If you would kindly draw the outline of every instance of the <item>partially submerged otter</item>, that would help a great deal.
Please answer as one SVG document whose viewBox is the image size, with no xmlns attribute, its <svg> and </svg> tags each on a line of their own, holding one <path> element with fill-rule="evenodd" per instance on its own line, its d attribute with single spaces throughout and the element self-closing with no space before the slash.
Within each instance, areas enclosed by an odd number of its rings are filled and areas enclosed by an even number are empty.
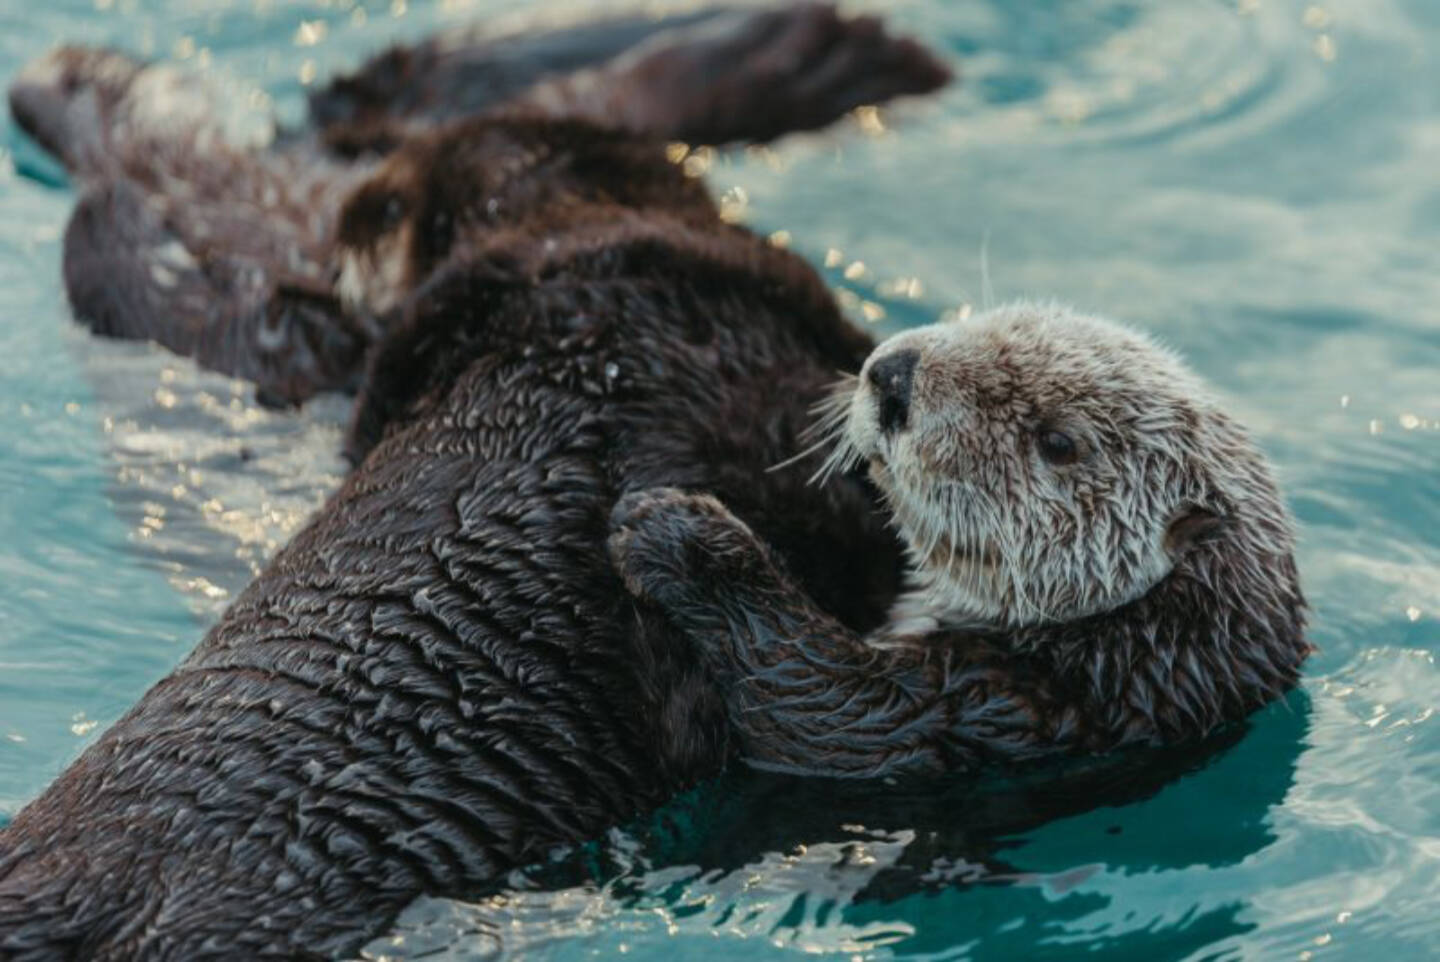
<svg viewBox="0 0 1440 962">
<path fill-rule="evenodd" d="M 563 845 L 582 842 L 722 770 L 733 752 L 721 702 L 699 659 L 661 617 L 630 602 L 604 551 L 609 511 L 625 492 L 667 484 L 716 491 L 779 551 L 815 598 L 860 631 L 878 625 L 898 589 L 900 552 L 860 475 L 838 476 L 817 492 L 802 477 L 765 471 L 792 449 L 836 370 L 857 370 L 872 342 L 844 320 L 821 279 L 799 258 L 721 220 L 687 185 L 673 204 L 628 208 L 612 199 L 610 221 L 568 220 L 563 196 L 543 203 L 525 228 L 469 236 L 403 304 L 363 386 L 350 447 L 361 461 L 346 483 L 246 590 L 192 654 L 0 832 L 0 955 L 8 959 L 289 958 L 352 954 L 420 893 L 464 895 Z M 453 127 L 454 135 L 505 152 L 533 138 L 532 120 L 498 118 Z M 621 151 L 650 185 L 688 184 L 655 143 Z M 576 164 L 615 154 L 616 134 L 572 124 L 562 138 Z M 554 168 L 541 164 L 527 173 L 542 185 Z"/>
<path fill-rule="evenodd" d="M 1137 333 L 1060 308 L 1021 304 L 972 319 L 908 331 L 885 342 L 827 403 L 820 433 L 833 450 L 820 473 L 866 462 L 907 544 L 911 584 L 884 625 L 867 636 L 846 628 L 794 582 L 758 536 L 710 496 L 670 490 L 633 494 L 617 507 L 611 549 L 631 591 L 657 604 L 704 652 L 713 672 L 729 682 L 728 711 L 746 757 L 761 766 L 814 774 L 863 775 L 969 767 L 990 759 L 1104 751 L 1128 744 L 1193 742 L 1292 688 L 1310 647 L 1303 637 L 1304 605 L 1293 559 L 1292 525 L 1262 454 L 1177 359 Z"/>
<path fill-rule="evenodd" d="M 498 36 L 479 30 L 390 50 L 313 97 L 313 128 L 276 132 L 273 119 L 232 108 L 216 85 L 166 63 L 145 64 L 117 51 L 66 46 L 34 60 L 17 76 L 8 96 L 16 121 L 62 161 L 83 192 L 65 235 L 64 278 L 74 313 L 101 335 L 154 340 L 213 369 L 255 382 L 262 403 L 297 404 L 318 392 L 357 389 L 367 353 L 385 334 L 383 319 L 352 314 L 335 296 L 333 244 L 340 201 L 368 176 L 377 159 L 409 138 L 459 117 L 503 109 L 549 120 L 583 120 L 653 137 L 715 144 L 767 140 L 792 130 L 825 126 L 853 107 L 937 89 L 949 79 L 949 70 L 914 41 L 889 35 L 874 16 L 844 17 L 828 4 L 806 3 L 770 9 L 700 11 L 667 19 L 637 14 L 530 34 Z M 543 169 L 523 181 L 545 184 Z"/>
<path fill-rule="evenodd" d="M 544 145 L 546 162 L 508 171 L 499 222 L 459 219 L 450 243 L 404 282 L 385 317 L 346 312 L 320 265 L 340 198 L 370 171 L 336 158 L 307 167 L 328 192 L 306 207 L 293 194 L 315 180 L 282 175 L 314 146 L 194 153 L 196 143 L 225 146 L 197 126 L 129 151 L 149 127 L 110 129 L 136 79 L 120 61 L 82 58 L 78 87 L 52 69 L 22 79 L 62 87 L 50 141 L 89 187 L 66 238 L 67 279 L 77 306 L 111 334 L 158 337 L 207 364 L 251 377 L 283 402 L 364 380 L 350 446 L 360 463 L 345 485 L 239 598 L 199 647 L 0 833 L 0 955 L 7 959 L 318 958 L 353 953 L 420 893 L 466 894 L 561 846 L 585 841 L 722 769 L 731 752 L 723 713 L 700 663 L 660 619 L 631 605 L 604 555 L 607 516 L 616 499 L 629 489 L 671 483 L 720 491 L 806 575 L 810 589 L 859 627 L 875 625 L 898 587 L 899 553 L 862 478 L 838 478 L 819 499 L 799 480 L 764 472 L 791 445 L 835 369 L 856 370 L 871 343 L 845 322 L 819 278 L 799 259 L 721 221 L 705 191 L 668 161 L 660 142 L 568 118 L 531 110 L 446 127 L 424 142 L 442 149 L 452 137 L 473 165 L 429 170 L 415 197 L 462 196 L 486 167 Z M 944 81 L 930 57 L 883 66 L 894 45 L 872 21 L 839 19 L 830 8 L 800 7 L 775 16 L 840 24 L 833 50 L 863 39 L 862 52 L 816 78 L 792 77 L 803 104 L 819 89 L 883 92 Z M 82 82 L 91 64 L 122 87 L 119 99 L 99 97 Z M 67 150 L 86 128 L 120 150 Z M 762 78 L 775 63 L 763 42 L 756 53 Z M 363 224 L 369 190 L 359 189 L 351 206 Z"/>
</svg>

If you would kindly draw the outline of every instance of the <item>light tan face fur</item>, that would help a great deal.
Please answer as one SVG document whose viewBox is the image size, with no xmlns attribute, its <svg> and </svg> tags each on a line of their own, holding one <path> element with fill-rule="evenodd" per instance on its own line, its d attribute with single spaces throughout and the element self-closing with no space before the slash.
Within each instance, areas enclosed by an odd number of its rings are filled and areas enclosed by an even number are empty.
<svg viewBox="0 0 1440 962">
<path fill-rule="evenodd" d="M 1198 379 L 1173 355 L 1144 336 L 1109 322 L 1050 305 L 1008 305 L 977 317 L 910 330 L 887 340 L 873 352 L 860 376 L 837 391 L 822 427 L 837 439 L 828 468 L 866 460 L 912 553 L 912 588 L 895 608 L 889 634 L 919 633 L 943 624 L 1010 627 L 1071 620 L 1112 609 L 1146 594 L 1177 562 L 1172 523 L 1200 511 L 1219 519 L 1247 488 L 1274 489 L 1263 461 L 1238 426 L 1219 411 Z M 907 350 L 916 354 L 905 426 L 881 429 L 882 392 L 870 375 L 876 364 Z M 1055 460 L 1058 432 L 1073 443 L 1072 457 Z"/>
<path fill-rule="evenodd" d="M 411 254 L 416 231 L 414 211 L 417 201 L 412 186 L 423 182 L 427 171 L 418 168 L 403 146 L 352 192 L 341 206 L 335 245 L 337 271 L 335 293 L 349 313 L 376 316 L 392 311 L 408 295 L 416 279 L 411 277 Z"/>
<path fill-rule="evenodd" d="M 407 266 L 412 227 L 408 220 L 376 237 L 371 244 L 362 247 L 342 246 L 338 248 L 339 270 L 335 291 L 345 308 L 355 314 L 378 316 L 396 307 L 408 289 Z"/>
</svg>

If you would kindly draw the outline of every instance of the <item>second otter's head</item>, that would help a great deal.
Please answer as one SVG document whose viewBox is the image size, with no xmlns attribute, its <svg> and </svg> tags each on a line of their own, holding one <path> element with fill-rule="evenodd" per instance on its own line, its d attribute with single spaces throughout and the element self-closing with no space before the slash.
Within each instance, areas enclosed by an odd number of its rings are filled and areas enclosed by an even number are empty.
<svg viewBox="0 0 1440 962">
<path fill-rule="evenodd" d="M 454 252 L 467 252 L 491 242 L 501 231 L 519 232 L 534 238 L 554 238 L 582 224 L 609 224 L 629 211 L 660 211 L 686 221 L 716 222 L 719 216 L 703 184 L 668 161 L 661 145 L 633 135 L 583 122 L 516 114 L 463 120 L 404 140 L 343 205 L 338 226 L 338 292 L 350 310 L 382 315 L 396 306 Z"/>
<path fill-rule="evenodd" d="M 1290 556 L 1291 525 L 1264 460 L 1240 426 L 1222 412 L 1196 377 L 1172 353 L 1125 327 L 1053 306 L 1016 304 L 974 318 L 906 331 L 881 344 L 832 407 L 839 445 L 831 461 L 867 460 L 912 554 L 915 589 L 897 611 L 897 619 L 1007 628 L 1071 621 L 1114 609 L 1146 594 L 1203 547 L 1233 540 L 1237 554 Z"/>
<path fill-rule="evenodd" d="M 395 308 L 405 294 L 416 285 L 413 251 L 415 244 L 415 212 L 423 198 L 419 171 L 412 170 L 405 156 L 391 157 L 371 179 L 360 185 L 341 207 L 336 239 L 336 293 L 351 314 L 383 314 Z"/>
</svg>

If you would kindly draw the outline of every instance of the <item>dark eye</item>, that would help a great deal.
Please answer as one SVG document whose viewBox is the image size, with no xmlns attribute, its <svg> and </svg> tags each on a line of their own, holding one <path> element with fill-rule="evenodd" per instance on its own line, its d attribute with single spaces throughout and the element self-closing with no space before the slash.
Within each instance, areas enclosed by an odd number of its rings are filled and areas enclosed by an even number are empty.
<svg viewBox="0 0 1440 962">
<path fill-rule="evenodd" d="M 1051 428 L 1044 428 L 1039 433 L 1037 439 L 1038 450 L 1043 458 L 1051 464 L 1066 465 L 1074 463 L 1079 458 L 1079 448 L 1074 438 L 1063 431 Z"/>
<path fill-rule="evenodd" d="M 387 232 L 394 229 L 400 222 L 404 214 L 404 205 L 399 197 L 391 196 L 386 200 L 382 214 L 382 230 Z"/>
</svg>

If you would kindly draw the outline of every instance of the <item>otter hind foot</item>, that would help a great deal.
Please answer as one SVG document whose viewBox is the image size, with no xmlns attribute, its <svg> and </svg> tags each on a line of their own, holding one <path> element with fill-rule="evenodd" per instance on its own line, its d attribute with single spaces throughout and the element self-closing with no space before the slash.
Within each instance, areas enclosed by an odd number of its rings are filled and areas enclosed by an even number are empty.
<svg viewBox="0 0 1440 962">
<path fill-rule="evenodd" d="M 590 88 L 604 103 L 590 104 L 597 116 L 620 119 L 627 126 L 653 135 L 703 144 L 768 141 L 790 132 L 823 128 L 857 107 L 934 91 L 950 81 L 953 71 L 916 41 L 890 35 L 879 18 L 866 15 L 846 18 L 829 3 L 803 3 L 739 15 L 727 24 L 708 23 L 664 37 L 614 62 Z"/>
</svg>

